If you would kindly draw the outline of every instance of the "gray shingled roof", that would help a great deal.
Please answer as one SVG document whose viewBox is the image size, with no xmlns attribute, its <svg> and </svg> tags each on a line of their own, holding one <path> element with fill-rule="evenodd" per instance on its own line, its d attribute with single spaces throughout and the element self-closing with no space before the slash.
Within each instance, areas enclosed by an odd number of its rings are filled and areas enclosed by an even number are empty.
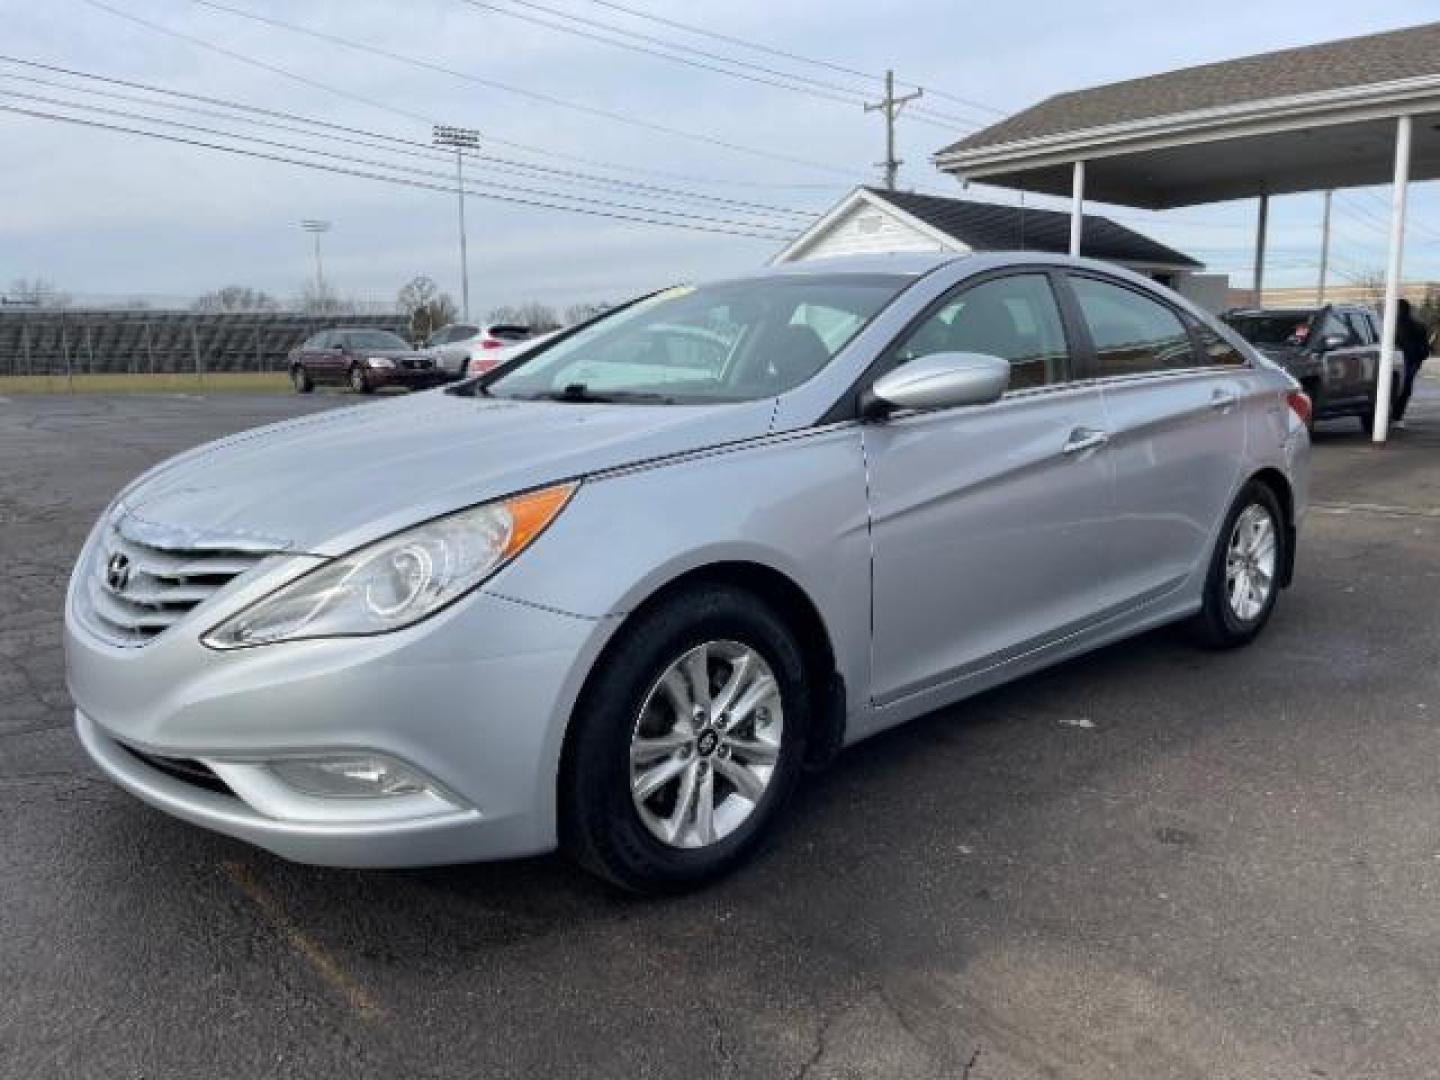
<svg viewBox="0 0 1440 1080">
<path fill-rule="evenodd" d="M 873 188 L 865 190 L 977 251 L 1024 250 L 1064 253 L 1069 249 L 1070 213 L 1027 208 L 1022 212 L 1020 207 Z M 1085 214 L 1082 227 L 1082 253 L 1089 257 L 1124 263 L 1151 263 L 1169 266 L 1198 267 L 1202 264 L 1182 253 L 1104 217 Z"/>
<path fill-rule="evenodd" d="M 1440 24 L 1436 23 L 1245 57 L 1057 95 L 940 150 L 938 154 L 982 148 L 1016 141 L 1183 113 L 1430 75 L 1440 75 Z"/>
</svg>

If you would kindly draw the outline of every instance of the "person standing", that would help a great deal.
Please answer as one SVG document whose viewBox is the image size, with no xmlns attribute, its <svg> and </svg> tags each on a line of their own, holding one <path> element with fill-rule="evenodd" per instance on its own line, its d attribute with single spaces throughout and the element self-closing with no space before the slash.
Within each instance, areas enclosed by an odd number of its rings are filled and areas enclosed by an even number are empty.
<svg viewBox="0 0 1440 1080">
<path fill-rule="evenodd" d="M 1430 351 L 1429 334 L 1425 326 L 1414 316 L 1409 301 L 1401 297 L 1397 304 L 1396 345 L 1404 356 L 1404 371 L 1392 414 L 1392 425 L 1398 428 L 1405 428 L 1404 416 L 1413 390 L 1414 383 Z"/>
</svg>

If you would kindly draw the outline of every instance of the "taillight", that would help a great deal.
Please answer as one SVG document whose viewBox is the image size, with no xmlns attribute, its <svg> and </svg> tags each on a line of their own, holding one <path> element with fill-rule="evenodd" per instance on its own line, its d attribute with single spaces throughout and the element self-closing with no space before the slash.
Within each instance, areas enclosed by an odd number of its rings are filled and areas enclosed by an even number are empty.
<svg viewBox="0 0 1440 1080">
<path fill-rule="evenodd" d="M 1308 426 L 1311 420 L 1313 409 L 1311 400 L 1307 394 L 1300 390 L 1292 390 L 1287 393 L 1287 403 L 1289 407 L 1303 425 Z"/>
<path fill-rule="evenodd" d="M 487 350 L 502 348 L 504 343 L 495 339 L 484 339 L 481 343 L 481 348 Z"/>
<path fill-rule="evenodd" d="M 489 358 L 474 358 L 469 362 L 467 370 L 469 374 L 477 374 L 489 371 L 497 366 L 497 360 Z"/>
</svg>

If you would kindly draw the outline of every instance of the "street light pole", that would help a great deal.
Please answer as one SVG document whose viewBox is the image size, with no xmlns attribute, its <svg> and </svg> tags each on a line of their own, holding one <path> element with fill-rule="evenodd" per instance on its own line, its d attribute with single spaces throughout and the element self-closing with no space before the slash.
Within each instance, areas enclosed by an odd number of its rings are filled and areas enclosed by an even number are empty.
<svg viewBox="0 0 1440 1080">
<path fill-rule="evenodd" d="M 323 264 L 321 254 L 321 235 L 332 228 L 332 223 L 327 220 L 307 219 L 300 222 L 302 229 L 312 234 L 314 238 L 314 245 L 316 296 L 317 300 L 323 300 L 324 294 Z"/>
<path fill-rule="evenodd" d="M 468 322 L 470 318 L 468 274 L 468 262 L 465 213 L 465 194 L 463 174 L 463 153 L 466 149 L 479 151 L 479 134 L 477 130 L 444 125 L 434 125 L 432 139 L 434 146 L 454 148 L 456 164 L 459 242 L 462 295 L 462 317 Z"/>
</svg>

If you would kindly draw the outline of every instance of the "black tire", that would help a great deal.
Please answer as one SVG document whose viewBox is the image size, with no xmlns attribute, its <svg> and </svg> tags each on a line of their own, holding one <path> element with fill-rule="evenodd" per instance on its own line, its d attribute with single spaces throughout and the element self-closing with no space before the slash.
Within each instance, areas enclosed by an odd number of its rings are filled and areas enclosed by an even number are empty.
<svg viewBox="0 0 1440 1080">
<path fill-rule="evenodd" d="M 1357 418 L 1362 434 L 1368 435 L 1373 432 L 1374 422 L 1374 415 L 1372 410 L 1358 415 Z"/>
<path fill-rule="evenodd" d="M 674 893 L 701 886 L 733 870 L 752 855 L 786 803 L 800 774 L 813 697 L 801 652 L 788 625 L 768 604 L 750 592 L 720 583 L 687 588 L 664 598 L 625 626 L 600 660 L 575 710 L 560 775 L 560 825 L 562 846 L 586 868 L 625 890 L 641 893 Z M 699 644 L 717 641 L 734 642 L 758 652 L 771 669 L 779 687 L 783 721 L 779 753 L 767 787 L 747 819 L 728 835 L 701 848 L 673 848 L 647 829 L 631 797 L 630 741 L 646 697 L 669 666 Z"/>
<path fill-rule="evenodd" d="M 1234 648 L 1248 644 L 1256 638 L 1271 617 L 1280 591 L 1282 577 L 1289 558 L 1286 520 L 1278 498 L 1268 485 L 1252 480 L 1238 494 L 1227 515 L 1213 551 L 1204 589 L 1202 610 L 1187 623 L 1192 636 L 1203 647 L 1218 649 Z M 1275 538 L 1275 563 L 1269 590 L 1259 611 L 1249 618 L 1242 618 L 1235 610 L 1228 595 L 1226 567 L 1230 544 L 1238 519 L 1251 507 L 1260 507 L 1269 515 Z"/>
<path fill-rule="evenodd" d="M 313 382 L 304 366 L 298 364 L 291 367 L 291 381 L 297 393 L 311 393 L 315 387 Z"/>
<path fill-rule="evenodd" d="M 348 373 L 348 380 L 350 387 L 355 393 L 370 394 L 374 392 L 374 388 L 369 382 L 359 364 L 352 364 Z"/>
</svg>

